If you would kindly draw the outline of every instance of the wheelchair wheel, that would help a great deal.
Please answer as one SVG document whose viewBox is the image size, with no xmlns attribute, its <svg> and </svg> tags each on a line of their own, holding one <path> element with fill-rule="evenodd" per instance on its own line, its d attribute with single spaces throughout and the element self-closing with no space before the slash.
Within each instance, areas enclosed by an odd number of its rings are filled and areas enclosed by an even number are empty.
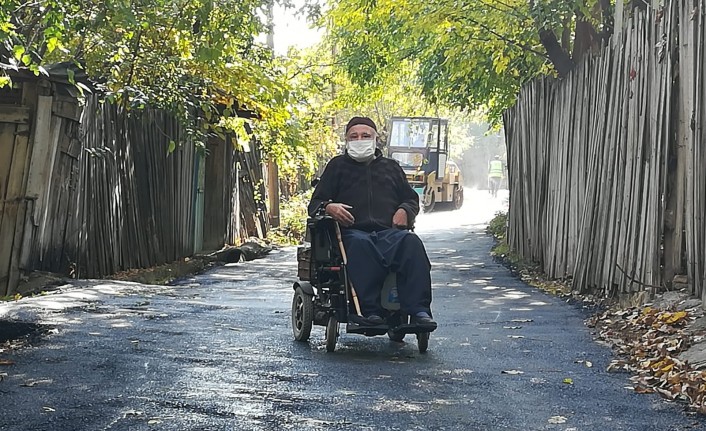
<svg viewBox="0 0 706 431">
<path fill-rule="evenodd" d="M 333 352 L 335 349 L 339 332 L 339 322 L 335 317 L 331 316 L 328 321 L 326 328 L 326 348 L 327 352 Z"/>
<path fill-rule="evenodd" d="M 305 342 L 309 339 L 313 323 L 313 317 L 314 313 L 312 297 L 302 291 L 302 289 L 298 287 L 295 292 L 292 304 L 292 327 L 295 340 Z"/>
<path fill-rule="evenodd" d="M 401 333 L 397 333 L 391 330 L 388 330 L 388 336 L 391 341 L 398 342 L 403 342 L 405 335 L 406 334 Z"/>
<path fill-rule="evenodd" d="M 429 337 L 430 333 L 426 332 L 422 333 L 417 334 L 417 339 L 419 352 L 422 353 L 426 353 L 426 352 L 428 348 Z"/>
</svg>

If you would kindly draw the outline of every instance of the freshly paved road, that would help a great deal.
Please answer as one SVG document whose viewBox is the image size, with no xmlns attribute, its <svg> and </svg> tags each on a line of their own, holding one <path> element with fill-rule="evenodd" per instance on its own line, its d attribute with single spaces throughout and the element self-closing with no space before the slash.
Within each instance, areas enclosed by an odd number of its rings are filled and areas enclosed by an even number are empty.
<svg viewBox="0 0 706 431">
<path fill-rule="evenodd" d="M 336 353 L 325 352 L 323 328 L 315 327 L 309 344 L 292 341 L 289 310 L 296 267 L 294 248 L 277 251 L 264 260 L 225 266 L 167 287 L 96 281 L 77 282 L 74 290 L 0 305 L 0 316 L 40 321 L 56 329 L 17 353 L 0 353 L 0 358 L 15 361 L 13 366 L 0 366 L 0 373 L 8 374 L 0 383 L 0 430 L 9 430 L 566 430 L 702 430 L 704 420 L 652 395 L 638 395 L 627 389 L 628 375 L 604 372 L 612 356 L 608 349 L 594 342 L 583 322 L 588 312 L 524 285 L 488 256 L 493 240 L 483 233 L 483 225 L 501 205 L 484 194 L 474 194 L 462 210 L 421 216 L 417 231 L 424 240 L 433 264 L 434 311 L 440 326 L 432 336 L 428 354 L 418 354 L 415 339 L 396 344 L 383 337 L 371 338 L 342 334 Z"/>
</svg>

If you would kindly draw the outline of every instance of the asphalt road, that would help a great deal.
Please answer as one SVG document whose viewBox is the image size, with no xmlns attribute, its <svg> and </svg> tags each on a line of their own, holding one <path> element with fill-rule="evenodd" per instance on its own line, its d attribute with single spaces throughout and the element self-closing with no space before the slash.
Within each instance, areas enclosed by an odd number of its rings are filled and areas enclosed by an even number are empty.
<svg viewBox="0 0 706 431">
<path fill-rule="evenodd" d="M 385 338 L 342 334 L 336 352 L 326 353 L 323 327 L 315 327 L 309 344 L 292 340 L 289 311 L 296 272 L 295 249 L 280 250 L 263 260 L 224 266 L 165 287 L 83 280 L 64 292 L 0 305 L 0 317 L 42 322 L 54 330 L 35 338 L 32 346 L 13 353 L 0 353 L 0 358 L 14 361 L 14 365 L 0 367 L 0 430 L 540 430 L 705 430 L 703 417 L 688 415 L 680 406 L 666 403 L 653 395 L 637 395 L 627 388 L 629 375 L 605 372 L 612 353 L 595 342 L 583 322 L 588 312 L 522 284 L 488 255 L 493 240 L 483 233 L 483 224 L 502 203 L 483 194 L 471 195 L 462 210 L 421 216 L 417 231 L 424 240 L 433 265 L 434 311 L 440 327 L 431 337 L 428 354 L 418 354 L 414 338 L 407 336 L 408 343 L 394 343 Z"/>
</svg>

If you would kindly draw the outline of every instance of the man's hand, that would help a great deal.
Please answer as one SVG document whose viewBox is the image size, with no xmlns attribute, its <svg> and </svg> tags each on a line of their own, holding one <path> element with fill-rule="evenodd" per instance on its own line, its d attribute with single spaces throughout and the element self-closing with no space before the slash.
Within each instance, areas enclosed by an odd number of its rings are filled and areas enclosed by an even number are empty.
<svg viewBox="0 0 706 431">
<path fill-rule="evenodd" d="M 348 210 L 353 208 L 350 206 L 345 204 L 339 203 L 329 203 L 325 208 L 325 212 L 337 221 L 342 225 L 347 227 L 352 225 L 355 221 L 354 217 Z"/>
<path fill-rule="evenodd" d="M 393 217 L 392 223 L 394 227 L 408 228 L 408 218 L 407 213 L 404 209 L 400 208 L 395 213 Z"/>
</svg>

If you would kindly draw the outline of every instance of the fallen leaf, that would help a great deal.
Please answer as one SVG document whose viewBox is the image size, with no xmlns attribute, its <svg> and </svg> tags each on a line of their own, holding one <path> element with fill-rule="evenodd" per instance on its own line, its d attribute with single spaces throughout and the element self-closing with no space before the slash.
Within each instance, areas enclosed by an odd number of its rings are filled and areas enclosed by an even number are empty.
<svg viewBox="0 0 706 431">
<path fill-rule="evenodd" d="M 148 425 L 152 425 L 161 423 L 161 420 L 157 419 L 152 419 L 148 421 Z"/>
<path fill-rule="evenodd" d="M 524 336 L 518 335 L 509 335 L 506 337 L 516 339 L 520 339 L 525 338 Z"/>
<path fill-rule="evenodd" d="M 688 316 L 688 313 L 685 311 L 677 311 L 679 312 L 669 313 L 667 312 L 660 316 L 661 320 L 668 324 L 673 324 L 678 322 L 682 320 Z"/>
<path fill-rule="evenodd" d="M 7 366 L 16 364 L 14 362 L 14 361 L 2 359 L 0 359 L 0 366 Z"/>
<path fill-rule="evenodd" d="M 592 368 L 593 365 L 592 362 L 588 361 L 585 362 L 586 367 L 591 368 Z"/>
<path fill-rule="evenodd" d="M 570 378 L 565 378 L 564 380 L 563 378 L 563 383 L 571 385 L 573 385 L 573 380 Z"/>
<path fill-rule="evenodd" d="M 510 321 L 514 323 L 526 323 L 533 322 L 533 319 L 514 319 Z"/>
<path fill-rule="evenodd" d="M 20 385 L 20 386 L 27 387 L 33 387 L 39 384 L 49 384 L 53 382 L 53 381 L 48 379 L 45 379 L 41 380 L 30 380 L 21 384 Z"/>
<path fill-rule="evenodd" d="M 503 374 L 516 375 L 524 374 L 524 372 L 519 370 L 503 370 L 501 373 Z"/>
<path fill-rule="evenodd" d="M 562 424 L 566 423 L 567 419 L 566 417 L 562 416 L 553 416 L 548 419 L 548 421 L 549 423 L 554 424 Z"/>
<path fill-rule="evenodd" d="M 46 406 L 44 406 L 42 407 L 45 412 L 55 412 L 56 410 L 54 408 Z"/>
<path fill-rule="evenodd" d="M 522 328 L 522 326 L 505 326 L 502 328 L 507 329 L 513 330 L 520 329 Z"/>
<path fill-rule="evenodd" d="M 666 399 L 670 400 L 674 400 L 675 396 L 676 395 L 667 390 L 659 388 L 654 388 L 655 391 L 660 395 Z"/>
<path fill-rule="evenodd" d="M 654 390 L 648 387 L 642 386 L 638 386 L 634 387 L 634 389 L 635 392 L 641 394 L 647 394 L 654 393 Z"/>
</svg>

